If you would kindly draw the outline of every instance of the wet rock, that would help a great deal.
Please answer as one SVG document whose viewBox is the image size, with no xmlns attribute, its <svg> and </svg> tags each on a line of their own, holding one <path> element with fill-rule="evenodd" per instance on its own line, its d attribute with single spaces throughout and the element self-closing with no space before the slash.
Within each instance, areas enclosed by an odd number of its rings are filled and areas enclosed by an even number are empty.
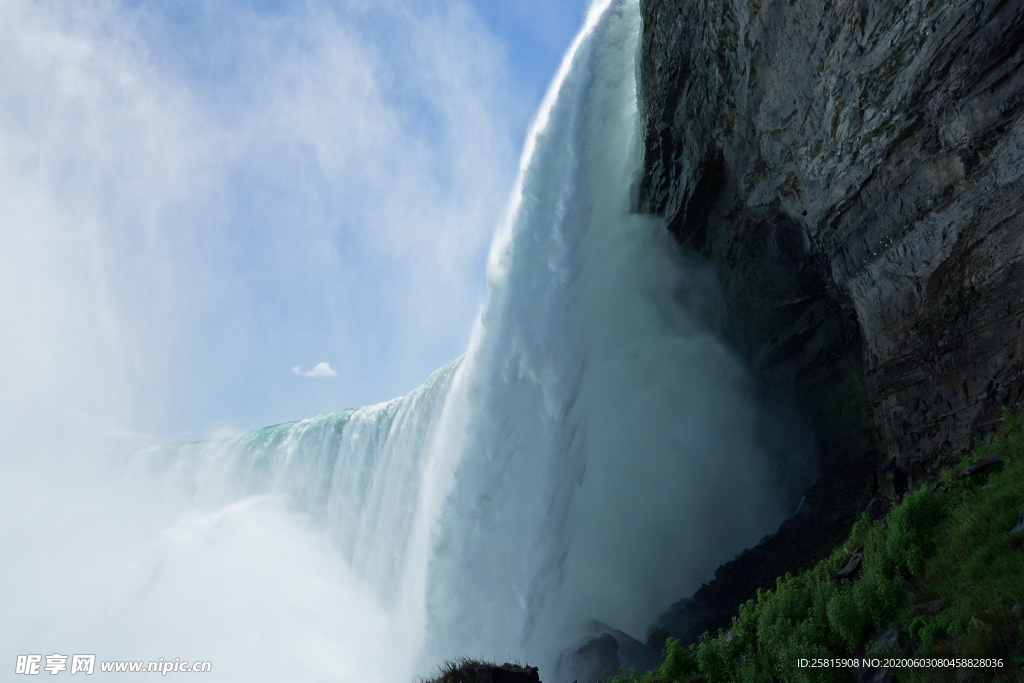
<svg viewBox="0 0 1024 683">
<path fill-rule="evenodd" d="M 555 677 L 557 681 L 576 681 L 580 683 L 592 683 L 609 678 L 623 669 L 634 669 L 641 674 L 660 667 L 661 659 L 655 650 L 629 635 L 594 619 L 589 625 L 587 634 L 580 644 L 568 649 L 561 654 L 556 665 Z"/>
<path fill-rule="evenodd" d="M 863 554 L 860 550 L 851 555 L 846 565 L 832 577 L 835 579 L 844 579 L 851 578 L 859 570 L 863 558 Z"/>
<path fill-rule="evenodd" d="M 690 642 L 702 632 L 727 626 L 739 605 L 787 571 L 804 570 L 849 532 L 849 522 L 829 520 L 830 511 L 849 505 L 856 519 L 872 497 L 894 498 L 956 460 L 955 452 L 999 427 L 1000 409 L 1024 398 L 1024 98 L 1024 3 L 995 0 L 876 0 L 856 2 L 757 0 L 641 0 L 643 28 L 639 85 L 644 127 L 644 167 L 635 198 L 637 210 L 660 215 L 683 247 L 704 255 L 718 270 L 729 314 L 723 333 L 759 376 L 768 400 L 783 396 L 805 414 L 819 441 L 822 505 L 808 504 L 778 535 L 724 567 L 687 602 L 675 603 L 654 625 L 648 642 L 657 647 L 667 633 Z"/>
<path fill-rule="evenodd" d="M 1019 618 L 1024 614 L 1024 608 L 1021 604 L 1016 604 L 1011 608 L 1010 613 L 1013 616 Z"/>
<path fill-rule="evenodd" d="M 618 653 L 619 664 L 625 670 L 634 669 L 641 674 L 658 668 L 661 663 L 661 659 L 655 651 L 644 643 L 618 630 L 610 629 L 606 631 L 615 638 L 619 646 Z"/>
<path fill-rule="evenodd" d="M 915 605 L 916 610 L 933 613 L 938 612 L 944 605 L 944 599 L 941 598 L 928 602 Z"/>
<path fill-rule="evenodd" d="M 618 653 L 619 646 L 615 638 L 610 633 L 587 638 L 583 644 L 565 651 L 558 659 L 555 677 L 557 681 L 575 681 L 579 683 L 596 683 L 601 680 L 609 678 L 617 673 L 620 668 Z"/>
<path fill-rule="evenodd" d="M 999 454 L 968 466 L 962 470 L 956 475 L 956 479 L 961 479 L 974 474 L 987 468 L 992 465 L 1001 461 L 1005 456 L 1005 454 Z"/>
<path fill-rule="evenodd" d="M 555 678 L 559 683 L 573 681 L 580 683 L 593 683 L 610 678 L 622 670 L 634 669 L 639 675 L 658 668 L 662 662 L 656 651 L 628 634 L 593 620 L 589 625 L 587 634 L 578 644 L 568 648 L 559 655 L 555 670 Z"/>
<path fill-rule="evenodd" d="M 864 483 L 872 468 L 864 469 L 862 463 L 852 461 L 835 471 L 834 476 L 821 480 L 807 492 L 804 502 L 805 513 L 797 514 L 784 522 L 778 531 L 716 570 L 714 579 L 705 584 L 692 596 L 673 603 L 652 626 L 646 644 L 660 655 L 667 637 L 676 637 L 684 644 L 694 644 L 704 632 L 728 628 L 740 605 L 755 596 L 757 589 L 773 589 L 777 577 L 789 572 L 795 574 L 810 568 L 848 536 L 852 524 L 858 519 L 871 495 Z"/>
<path fill-rule="evenodd" d="M 995 0 L 878 0 L 856 2 L 757 0 L 644 0 L 640 92 L 645 129 L 645 158 L 637 209 L 661 215 L 683 245 L 706 256 L 718 267 L 730 314 L 726 332 L 770 387 L 789 389 L 809 416 L 821 440 L 825 472 L 838 460 L 879 448 L 878 483 L 884 495 L 895 496 L 954 460 L 955 452 L 998 427 L 1001 406 L 1015 404 L 1024 394 L 1024 348 L 1019 333 L 1024 317 L 1024 55 L 1024 3 Z"/>
</svg>

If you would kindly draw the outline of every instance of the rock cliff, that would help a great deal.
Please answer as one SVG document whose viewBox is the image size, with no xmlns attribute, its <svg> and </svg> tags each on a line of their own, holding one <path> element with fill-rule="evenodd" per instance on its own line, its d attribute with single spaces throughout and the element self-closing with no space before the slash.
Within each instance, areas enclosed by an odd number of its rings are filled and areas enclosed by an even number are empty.
<svg viewBox="0 0 1024 683">
<path fill-rule="evenodd" d="M 717 264 L 730 308 L 729 338 L 758 372 L 769 394 L 792 397 L 815 425 L 825 474 L 813 495 L 824 515 L 841 490 L 846 508 L 831 523 L 838 530 L 878 492 L 891 498 L 929 475 L 997 425 L 1001 406 L 1020 402 L 1024 384 L 1024 120 L 1024 1 L 1006 0 L 641 0 L 644 20 L 640 80 L 645 133 L 645 170 L 638 188 L 638 210 L 659 214 L 682 243 Z M 759 578 L 728 595 L 697 594 L 715 615 L 698 623 L 716 623 Z M 673 618 L 662 619 L 662 636 L 684 627 L 682 603 Z M 759 561 L 765 575 L 799 566 L 777 566 L 762 548 Z M 831 542 L 834 531 L 814 536 L 819 546 Z"/>
</svg>

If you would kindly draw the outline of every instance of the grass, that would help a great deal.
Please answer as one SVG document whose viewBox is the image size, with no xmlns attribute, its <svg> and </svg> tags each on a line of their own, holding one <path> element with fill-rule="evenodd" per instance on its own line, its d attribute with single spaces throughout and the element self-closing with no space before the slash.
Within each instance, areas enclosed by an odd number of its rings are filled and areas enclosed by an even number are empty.
<svg viewBox="0 0 1024 683">
<path fill-rule="evenodd" d="M 1015 606 L 1024 605 L 1024 542 L 1010 534 L 1024 506 L 1024 416 L 1004 411 L 1002 428 L 988 445 L 977 445 L 958 467 L 942 471 L 935 482 L 905 495 L 884 520 L 874 523 L 865 516 L 854 526 L 848 539 L 815 567 L 797 576 L 778 577 L 775 590 L 761 591 L 741 608 L 730 629 L 704 635 L 699 643 L 685 647 L 670 638 L 661 668 L 644 676 L 625 671 L 610 683 L 716 683 L 720 681 L 811 683 L 851 680 L 849 670 L 799 668 L 798 659 L 858 657 L 1002 657 L 1002 669 L 907 668 L 894 671 L 898 681 L 1024 681 L 1024 609 Z M 998 454 L 1007 454 L 1001 462 L 960 480 L 955 476 L 964 466 Z M 848 580 L 833 578 L 858 550 L 864 556 L 858 573 Z M 874 638 L 892 627 L 900 630 L 899 642 L 889 650 Z"/>
<path fill-rule="evenodd" d="M 501 665 L 467 658 L 461 658 L 453 661 L 449 661 L 442 665 L 432 678 L 425 680 L 421 680 L 421 683 L 479 683 L 478 669 L 485 668 L 498 669 L 529 674 L 532 670 L 516 662 L 506 663 Z"/>
</svg>

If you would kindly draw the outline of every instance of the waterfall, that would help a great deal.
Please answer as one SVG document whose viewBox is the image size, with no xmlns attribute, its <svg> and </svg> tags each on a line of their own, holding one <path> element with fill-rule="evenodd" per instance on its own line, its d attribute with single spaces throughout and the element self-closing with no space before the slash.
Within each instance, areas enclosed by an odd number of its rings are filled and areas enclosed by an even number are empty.
<svg viewBox="0 0 1024 683">
<path fill-rule="evenodd" d="M 725 309 L 712 270 L 677 251 L 663 226 L 651 218 L 631 214 L 631 194 L 641 165 L 636 76 L 640 21 L 637 1 L 598 2 L 550 91 L 528 143 L 509 220 L 493 246 L 488 275 L 491 289 L 448 403 L 441 432 L 445 452 L 457 453 L 456 483 L 439 521 L 427 597 L 438 655 L 462 651 L 494 657 L 521 651 L 547 664 L 590 617 L 644 639 L 650 622 L 669 604 L 690 593 L 711 576 L 715 567 L 777 526 L 784 510 L 772 464 L 757 445 L 755 408 L 746 397 L 744 370 L 716 337 Z"/>
<path fill-rule="evenodd" d="M 177 597 L 197 591 L 220 606 L 221 634 L 250 632 L 245 596 L 274 586 L 284 607 L 238 648 L 288 649 L 308 667 L 296 680 L 395 681 L 423 674 L 445 659 L 464 655 L 505 660 L 509 655 L 539 664 L 545 681 L 558 654 L 596 618 L 640 639 L 659 612 L 709 579 L 715 567 L 778 526 L 786 508 L 777 466 L 758 443 L 757 416 L 743 368 L 718 338 L 725 310 L 713 269 L 678 250 L 659 221 L 630 211 L 641 160 L 636 74 L 640 19 L 637 0 L 597 1 L 554 81 L 528 140 L 508 219 L 494 242 L 488 269 L 489 296 L 477 320 L 467 352 L 406 398 L 243 434 L 229 441 L 163 447 L 132 458 L 133 468 L 166 482 L 168 498 L 186 500 L 188 512 L 163 537 L 127 583 L 123 613 L 186 609 Z M 248 680 L 297 675 L 265 664 L 246 673 Z M 195 589 L 220 568 L 231 578 L 226 588 Z"/>
</svg>

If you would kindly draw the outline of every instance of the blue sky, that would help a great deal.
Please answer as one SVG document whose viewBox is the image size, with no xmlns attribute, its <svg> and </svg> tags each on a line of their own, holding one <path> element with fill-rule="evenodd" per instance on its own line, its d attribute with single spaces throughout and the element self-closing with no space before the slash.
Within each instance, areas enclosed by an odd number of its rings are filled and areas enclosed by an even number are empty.
<svg viewBox="0 0 1024 683">
<path fill-rule="evenodd" d="M 482 297 L 487 246 L 507 204 L 528 124 L 586 10 L 585 0 L 303 0 L 123 0 L 49 1 L 7 0 L 0 13 L 0 197 L 8 211 L 0 236 L 0 315 L 12 323 L 0 331 L 0 370 L 9 380 L 0 392 L 0 411 L 27 428 L 55 413 L 104 430 L 165 440 L 203 438 L 383 400 L 405 393 L 463 350 Z"/>
</svg>

